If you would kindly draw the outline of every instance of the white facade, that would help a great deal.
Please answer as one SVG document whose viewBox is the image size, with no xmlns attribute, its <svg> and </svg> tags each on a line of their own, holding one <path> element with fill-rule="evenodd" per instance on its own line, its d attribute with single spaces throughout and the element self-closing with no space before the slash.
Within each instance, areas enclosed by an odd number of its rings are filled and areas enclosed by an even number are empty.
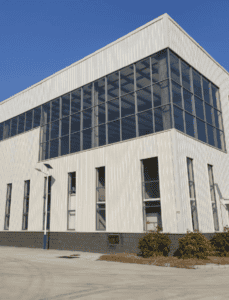
<svg viewBox="0 0 229 300">
<path fill-rule="evenodd" d="M 12 192 L 9 231 L 15 232 L 22 231 L 22 224 L 24 181 L 29 179 L 31 188 L 30 193 L 28 231 L 43 231 L 43 223 L 44 174 L 34 169 L 39 168 L 46 173 L 45 163 L 51 164 L 52 168 L 49 173 L 54 179 L 52 186 L 50 232 L 67 232 L 68 172 L 76 172 L 75 227 L 75 232 L 96 232 L 96 168 L 105 166 L 106 174 L 106 232 L 135 233 L 144 232 L 141 172 L 141 160 L 158 156 L 160 188 L 161 211 L 163 231 L 171 233 L 184 233 L 188 230 L 192 230 L 192 223 L 187 168 L 187 157 L 192 158 L 193 162 L 196 197 L 196 202 L 198 213 L 199 231 L 206 233 L 215 231 L 214 227 L 207 164 L 213 165 L 213 170 L 220 232 L 224 226 L 229 225 L 228 211 L 225 198 L 229 199 L 229 157 L 227 151 L 229 143 L 229 109 L 228 105 L 229 85 L 229 74 L 168 15 L 165 14 L 70 66 L 0 103 L 0 123 L 20 114 L 137 61 L 166 48 L 173 50 L 180 57 L 213 83 L 219 87 L 225 138 L 226 151 L 220 150 L 185 134 L 174 128 L 120 142 L 86 150 L 39 162 L 39 143 L 40 127 L 7 139 L 0 142 L 0 189 L 1 193 L 0 208 L 0 231 L 4 231 L 5 207 L 6 202 L 7 184 L 12 183 Z"/>
</svg>

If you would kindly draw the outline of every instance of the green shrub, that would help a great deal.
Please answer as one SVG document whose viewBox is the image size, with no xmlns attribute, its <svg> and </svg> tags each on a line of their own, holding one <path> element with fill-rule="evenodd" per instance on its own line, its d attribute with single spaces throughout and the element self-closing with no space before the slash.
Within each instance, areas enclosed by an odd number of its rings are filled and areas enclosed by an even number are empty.
<svg viewBox="0 0 229 300">
<path fill-rule="evenodd" d="M 174 254 L 174 256 L 176 256 L 179 258 L 191 258 L 206 259 L 208 255 L 209 256 L 214 254 L 214 250 L 211 244 L 211 243 L 204 235 L 197 231 L 193 231 L 195 232 L 187 232 L 187 234 L 183 237 L 178 239 L 179 243 L 179 247 Z"/>
<path fill-rule="evenodd" d="M 224 232 L 222 233 L 216 233 L 210 241 L 212 246 L 215 248 L 215 252 L 217 256 L 224 257 L 229 256 L 229 230 L 228 228 L 224 228 Z"/>
<path fill-rule="evenodd" d="M 141 255 L 145 258 L 146 258 L 154 256 L 168 256 L 168 254 L 170 250 L 171 241 L 169 238 L 167 234 L 161 233 L 162 229 L 161 227 L 157 226 L 157 228 L 156 232 L 152 232 L 152 231 L 144 236 L 140 239 L 139 240 L 138 248 L 141 250 Z"/>
</svg>

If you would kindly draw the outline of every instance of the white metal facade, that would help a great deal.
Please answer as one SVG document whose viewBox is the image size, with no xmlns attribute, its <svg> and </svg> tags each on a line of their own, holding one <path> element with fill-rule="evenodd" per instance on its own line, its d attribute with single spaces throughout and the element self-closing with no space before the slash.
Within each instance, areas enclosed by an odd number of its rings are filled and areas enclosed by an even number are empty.
<svg viewBox="0 0 229 300">
<path fill-rule="evenodd" d="M 186 158 L 193 158 L 196 193 L 196 198 L 200 232 L 214 232 L 207 164 L 213 165 L 214 179 L 216 186 L 216 194 L 220 232 L 225 225 L 229 225 L 228 215 L 223 198 L 229 198 L 229 158 L 227 154 L 180 132 L 175 129 L 170 129 L 165 131 L 97 148 L 87 150 L 46 161 L 54 168 L 49 172 L 55 180 L 52 187 L 51 221 L 50 230 L 57 232 L 67 232 L 67 189 L 68 172 L 76 172 L 76 203 L 75 232 L 96 232 L 96 213 L 96 175 L 95 168 L 106 166 L 106 232 L 130 232 L 138 233 L 143 232 L 142 193 L 140 160 L 158 156 L 163 231 L 173 233 L 184 233 L 192 227 Z M 120 39 L 76 63 L 10 98 L 0 103 L 0 123 L 48 101 L 163 49 L 168 47 L 220 88 L 220 95 L 222 110 L 226 148 L 229 143 L 229 113 L 228 106 L 229 84 L 229 74 L 216 62 L 173 20 L 166 13 Z M 13 186 L 12 193 L 10 223 L 9 231 L 21 231 L 22 224 L 24 181 L 30 180 L 31 191 L 30 195 L 28 231 L 42 231 L 44 175 L 36 171 L 35 167 L 41 168 L 44 172 L 43 162 L 38 163 L 39 139 L 40 128 L 38 128 L 0 142 L 0 189 L 1 193 L 0 210 L 0 231 L 4 230 L 5 207 L 7 184 L 11 182 Z"/>
</svg>

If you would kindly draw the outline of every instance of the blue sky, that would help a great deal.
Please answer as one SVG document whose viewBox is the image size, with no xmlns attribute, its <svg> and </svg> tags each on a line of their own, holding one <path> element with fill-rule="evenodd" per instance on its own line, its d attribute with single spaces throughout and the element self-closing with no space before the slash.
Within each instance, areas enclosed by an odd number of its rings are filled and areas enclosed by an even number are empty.
<svg viewBox="0 0 229 300">
<path fill-rule="evenodd" d="M 217 61 L 229 72 L 229 0 L 224 1 L 218 0 L 169 1 L 135 0 L 118 0 L 114 1 L 106 0 L 23 0 L 0 0 L 0 102 L 36 83 L 101 48 L 161 15 L 167 13 Z"/>
</svg>

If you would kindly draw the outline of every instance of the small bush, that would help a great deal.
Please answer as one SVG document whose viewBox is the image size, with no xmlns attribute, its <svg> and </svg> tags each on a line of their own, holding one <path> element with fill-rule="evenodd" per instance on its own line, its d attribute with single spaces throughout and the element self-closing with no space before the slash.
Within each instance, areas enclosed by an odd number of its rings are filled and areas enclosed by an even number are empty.
<svg viewBox="0 0 229 300">
<path fill-rule="evenodd" d="M 223 233 L 216 233 L 210 241 L 212 246 L 213 247 L 214 247 L 216 255 L 221 257 L 225 257 L 229 256 L 229 228 L 226 228 L 225 226 Z"/>
<path fill-rule="evenodd" d="M 193 232 L 187 232 L 187 234 L 183 237 L 178 239 L 179 243 L 179 247 L 174 254 L 174 256 L 176 256 L 179 258 L 185 259 L 190 258 L 207 259 L 207 256 L 214 255 L 214 250 L 211 244 L 211 243 L 204 235 L 197 231 Z"/>
<path fill-rule="evenodd" d="M 163 233 L 161 233 L 162 229 L 158 225 L 157 228 L 156 232 L 152 232 L 152 231 L 140 239 L 139 238 L 139 243 L 138 247 L 141 251 L 141 255 L 145 258 L 151 257 L 154 256 L 168 256 L 168 254 L 170 250 L 171 241 L 167 235 Z"/>
</svg>

